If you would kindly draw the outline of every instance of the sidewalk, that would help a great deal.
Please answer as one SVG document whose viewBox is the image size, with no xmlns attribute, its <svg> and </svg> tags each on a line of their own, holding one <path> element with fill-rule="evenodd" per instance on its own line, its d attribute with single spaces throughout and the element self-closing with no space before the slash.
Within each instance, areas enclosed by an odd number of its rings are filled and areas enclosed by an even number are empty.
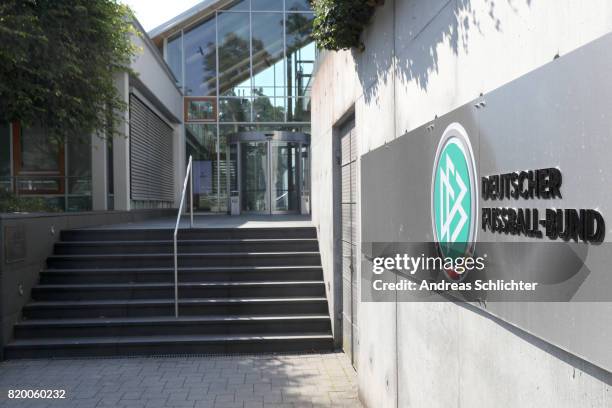
<svg viewBox="0 0 612 408">
<path fill-rule="evenodd" d="M 0 407 L 127 407 L 131 408 L 148 407 L 319 407 L 333 406 L 359 407 L 355 372 L 343 353 L 304 355 L 263 355 L 257 356 L 130 358 L 46 360 L 23 360 L 7 361 L 0 364 Z M 66 400 L 7 400 L 8 389 L 62 389 L 66 391 Z"/>
</svg>

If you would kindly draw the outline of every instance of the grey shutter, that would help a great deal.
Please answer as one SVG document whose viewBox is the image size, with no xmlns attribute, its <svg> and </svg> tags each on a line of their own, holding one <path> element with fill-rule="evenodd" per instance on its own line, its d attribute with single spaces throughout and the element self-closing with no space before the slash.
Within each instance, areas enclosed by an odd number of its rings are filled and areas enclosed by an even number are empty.
<svg viewBox="0 0 612 408">
<path fill-rule="evenodd" d="M 137 97 L 131 93 L 130 98 L 130 163 L 131 185 L 131 196 L 132 200 L 155 201 L 174 201 L 173 138 L 173 130 Z"/>
<path fill-rule="evenodd" d="M 343 299 L 342 323 L 343 331 L 343 349 L 351 358 L 352 363 L 356 367 L 357 362 L 356 357 L 359 345 L 358 336 L 358 314 L 359 296 L 357 270 L 358 255 L 357 238 L 358 221 L 356 196 L 357 184 L 357 144 L 354 119 L 340 128 L 341 156 L 341 217 L 342 265 Z"/>
</svg>

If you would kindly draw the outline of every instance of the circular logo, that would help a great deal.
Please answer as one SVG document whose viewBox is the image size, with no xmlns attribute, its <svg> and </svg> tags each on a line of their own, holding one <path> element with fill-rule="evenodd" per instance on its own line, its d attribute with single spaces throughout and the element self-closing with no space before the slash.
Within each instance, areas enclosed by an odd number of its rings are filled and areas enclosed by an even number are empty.
<svg viewBox="0 0 612 408">
<path fill-rule="evenodd" d="M 452 123 L 446 128 L 438 145 L 433 168 L 431 196 L 432 225 L 434 233 L 434 239 L 442 256 L 455 258 L 472 254 L 476 238 L 477 202 L 477 193 L 476 170 L 473 153 L 470 141 L 466 131 L 459 123 Z M 464 277 L 451 270 L 445 270 L 447 276 L 454 280 L 460 280 Z"/>
</svg>

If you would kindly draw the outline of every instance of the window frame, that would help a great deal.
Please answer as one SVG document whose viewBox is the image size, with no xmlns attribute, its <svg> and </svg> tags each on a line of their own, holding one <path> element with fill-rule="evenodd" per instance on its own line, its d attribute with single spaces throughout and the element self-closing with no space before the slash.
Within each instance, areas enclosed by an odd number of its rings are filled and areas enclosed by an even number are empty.
<svg viewBox="0 0 612 408">
<path fill-rule="evenodd" d="M 23 151 L 21 143 L 22 130 L 23 130 L 21 123 L 17 121 L 11 123 L 13 147 L 13 190 L 20 195 L 62 194 L 65 192 L 65 172 L 66 168 L 65 157 L 65 148 L 64 144 L 60 145 L 58 150 L 58 167 L 57 171 L 23 171 L 21 164 Z M 18 180 L 19 176 L 28 176 L 57 177 L 59 181 L 57 189 L 28 190 L 18 189 L 19 185 Z"/>
</svg>

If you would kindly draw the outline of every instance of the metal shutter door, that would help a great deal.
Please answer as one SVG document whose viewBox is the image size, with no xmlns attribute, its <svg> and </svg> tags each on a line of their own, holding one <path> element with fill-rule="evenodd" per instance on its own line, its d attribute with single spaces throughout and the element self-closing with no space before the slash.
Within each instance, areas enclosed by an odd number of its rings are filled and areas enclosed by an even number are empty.
<svg viewBox="0 0 612 408">
<path fill-rule="evenodd" d="M 131 93 L 130 98 L 130 158 L 131 196 L 132 200 L 155 201 L 174 201 L 173 156 L 173 130 L 137 97 Z"/>
<path fill-rule="evenodd" d="M 354 119 L 341 128 L 340 134 L 341 150 L 341 228 L 343 300 L 342 320 L 343 336 L 343 350 L 350 356 L 352 363 L 356 368 L 357 361 L 356 357 L 358 352 L 358 316 L 359 296 L 357 270 L 358 255 L 357 240 L 358 221 L 356 197 L 357 175 L 357 150 L 355 126 Z"/>
</svg>

